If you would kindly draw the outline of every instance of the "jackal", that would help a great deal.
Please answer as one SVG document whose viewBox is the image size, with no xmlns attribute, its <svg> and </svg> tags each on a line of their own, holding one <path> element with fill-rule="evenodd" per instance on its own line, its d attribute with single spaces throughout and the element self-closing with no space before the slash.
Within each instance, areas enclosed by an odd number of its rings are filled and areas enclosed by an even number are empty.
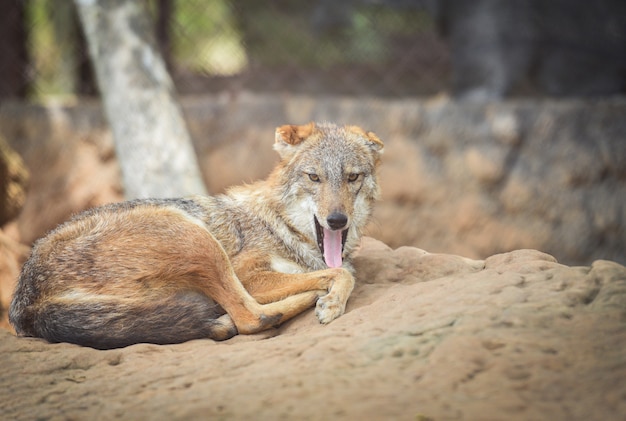
<svg viewBox="0 0 626 421">
<path fill-rule="evenodd" d="M 306 125 L 287 125 L 277 128 L 274 147 L 282 159 L 266 180 L 229 189 L 226 194 L 212 197 L 195 196 L 182 199 L 141 199 L 94 208 L 72 218 L 35 243 L 31 255 L 23 267 L 11 305 L 9 317 L 18 335 L 40 337 L 52 342 L 69 342 L 101 349 L 121 347 L 143 342 L 160 344 L 177 343 L 200 338 L 223 340 L 238 334 L 254 333 L 277 325 L 315 305 L 317 317 L 321 323 L 328 323 L 343 314 L 355 281 L 351 259 L 379 192 L 376 174 L 384 144 L 375 134 L 354 126 L 310 123 Z"/>
</svg>

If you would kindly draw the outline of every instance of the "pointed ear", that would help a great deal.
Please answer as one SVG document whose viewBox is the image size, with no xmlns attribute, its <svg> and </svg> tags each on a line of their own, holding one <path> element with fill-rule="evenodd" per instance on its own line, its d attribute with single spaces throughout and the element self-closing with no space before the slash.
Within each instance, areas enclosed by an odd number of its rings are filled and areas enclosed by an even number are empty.
<svg viewBox="0 0 626 421">
<path fill-rule="evenodd" d="M 357 126 L 347 126 L 345 129 L 360 136 L 364 138 L 370 142 L 369 145 L 372 150 L 381 154 L 384 148 L 384 144 L 380 138 L 374 133 L 370 131 L 368 132 Z"/>
<path fill-rule="evenodd" d="M 291 155 L 297 146 L 310 136 L 313 132 L 315 128 L 315 122 L 311 122 L 305 125 L 285 125 L 281 126 L 276 129 L 274 149 L 278 152 L 281 157 L 285 158 Z"/>
</svg>

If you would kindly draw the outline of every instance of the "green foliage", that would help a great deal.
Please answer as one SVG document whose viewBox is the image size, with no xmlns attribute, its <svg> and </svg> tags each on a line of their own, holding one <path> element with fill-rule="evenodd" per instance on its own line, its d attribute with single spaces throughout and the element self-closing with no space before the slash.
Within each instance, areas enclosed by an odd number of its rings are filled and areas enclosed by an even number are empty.
<svg viewBox="0 0 626 421">
<path fill-rule="evenodd" d="M 53 23 L 48 14 L 48 9 L 45 0 L 32 0 L 27 3 L 26 18 L 28 20 L 29 36 L 28 48 L 35 77 L 35 81 L 31 95 L 36 99 L 43 95 L 59 95 L 67 92 L 68 87 L 63 85 L 61 81 L 62 74 L 57 70 L 61 62 L 62 53 L 60 45 L 56 40 Z"/>
<path fill-rule="evenodd" d="M 247 64 L 246 52 L 242 43 L 242 37 L 237 28 L 234 11 L 231 2 L 223 0 L 214 0 L 212 1 L 184 1 L 176 3 L 175 15 L 170 28 L 172 32 L 174 55 L 174 61 L 180 66 L 211 75 L 223 75 L 234 74 L 244 69 Z"/>
<path fill-rule="evenodd" d="M 314 3 L 307 1 L 275 1 L 260 2 L 253 0 L 186 0 L 174 2 L 173 16 L 170 26 L 172 42 L 172 61 L 176 67 L 211 76 L 238 74 L 253 65 L 257 68 L 273 68 L 284 66 L 324 70 L 336 66 L 360 64 L 383 66 L 391 60 L 391 51 L 398 37 L 409 37 L 417 33 L 432 30 L 432 18 L 424 12 L 401 10 L 378 5 L 362 5 L 351 10 L 348 22 L 330 31 L 316 31 L 312 22 Z M 29 48 L 33 64 L 34 90 L 32 94 L 36 98 L 52 95 L 71 95 L 74 89 L 77 69 L 74 51 L 76 28 L 71 1 L 30 0 L 27 13 L 30 32 Z M 149 13 L 156 14 L 156 1 L 147 1 Z"/>
</svg>

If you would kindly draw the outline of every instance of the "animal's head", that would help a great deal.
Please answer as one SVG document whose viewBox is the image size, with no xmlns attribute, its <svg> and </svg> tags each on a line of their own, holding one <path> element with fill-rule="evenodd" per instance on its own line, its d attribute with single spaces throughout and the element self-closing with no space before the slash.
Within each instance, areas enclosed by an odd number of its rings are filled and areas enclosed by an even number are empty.
<svg viewBox="0 0 626 421">
<path fill-rule="evenodd" d="M 383 151 L 383 142 L 373 133 L 356 126 L 342 126 L 326 123 L 310 123 L 305 125 L 287 125 L 277 128 L 274 148 L 278 151 L 282 159 L 277 176 L 281 183 L 286 215 L 293 226 L 316 241 L 329 268 L 341 266 L 343 254 L 349 253 L 358 243 L 362 229 L 370 216 L 372 205 L 379 195 L 376 171 Z"/>
</svg>

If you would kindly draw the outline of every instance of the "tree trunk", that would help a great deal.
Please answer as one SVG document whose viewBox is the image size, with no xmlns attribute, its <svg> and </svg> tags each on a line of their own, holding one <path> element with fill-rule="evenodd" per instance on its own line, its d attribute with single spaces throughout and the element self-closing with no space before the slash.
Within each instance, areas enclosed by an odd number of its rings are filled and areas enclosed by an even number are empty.
<svg viewBox="0 0 626 421">
<path fill-rule="evenodd" d="M 75 0 L 88 44 L 106 114 L 113 133 L 118 159 L 120 163 L 127 198 L 164 197 L 184 196 L 191 194 L 206 194 L 196 156 L 179 107 L 174 98 L 173 85 L 154 39 L 154 27 L 141 0 Z"/>
</svg>

